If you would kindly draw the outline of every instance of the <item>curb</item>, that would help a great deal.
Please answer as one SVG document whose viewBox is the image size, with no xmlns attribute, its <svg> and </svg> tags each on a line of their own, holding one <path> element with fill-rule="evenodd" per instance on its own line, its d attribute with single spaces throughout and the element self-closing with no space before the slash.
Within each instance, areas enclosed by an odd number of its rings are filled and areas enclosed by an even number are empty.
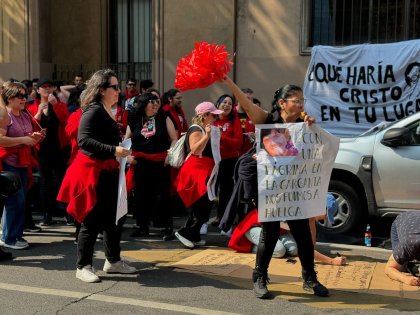
<svg viewBox="0 0 420 315">
<path fill-rule="evenodd" d="M 390 253 L 392 253 L 392 250 L 376 247 L 369 247 L 358 245 L 339 244 L 335 243 L 331 243 L 317 242 L 317 245 L 326 247 L 330 247 L 346 249 L 357 250 L 361 250 L 377 252 Z"/>
</svg>

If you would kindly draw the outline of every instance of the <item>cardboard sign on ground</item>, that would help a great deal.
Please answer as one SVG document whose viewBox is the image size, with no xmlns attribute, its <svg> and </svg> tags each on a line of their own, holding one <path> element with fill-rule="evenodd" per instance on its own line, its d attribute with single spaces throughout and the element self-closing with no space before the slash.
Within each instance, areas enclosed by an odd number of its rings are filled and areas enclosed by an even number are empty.
<svg viewBox="0 0 420 315">
<path fill-rule="evenodd" d="M 337 266 L 317 264 L 316 269 L 320 282 L 330 289 L 402 297 L 414 299 L 420 299 L 420 288 L 404 285 L 390 279 L 383 272 L 385 264 L 381 263 L 362 261 L 351 261 L 351 258 L 349 264 L 345 266 Z M 250 279 L 253 268 L 255 264 L 255 254 L 248 254 L 238 253 L 228 250 L 216 250 L 208 249 L 172 264 L 175 267 L 196 272 Z M 287 263 L 285 259 L 279 259 L 273 258 L 270 263 L 269 274 L 271 283 L 287 283 L 301 286 L 302 283 L 300 278 L 301 268 L 299 261 L 294 264 Z"/>
</svg>

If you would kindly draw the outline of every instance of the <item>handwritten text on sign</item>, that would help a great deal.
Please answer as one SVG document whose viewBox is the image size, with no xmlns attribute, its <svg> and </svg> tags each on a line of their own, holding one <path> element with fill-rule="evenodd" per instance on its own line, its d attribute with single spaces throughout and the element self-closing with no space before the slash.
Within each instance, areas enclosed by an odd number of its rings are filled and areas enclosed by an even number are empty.
<svg viewBox="0 0 420 315">
<path fill-rule="evenodd" d="M 302 123 L 284 124 L 256 125 L 257 151 L 258 193 L 259 222 L 302 219 L 325 214 L 328 185 L 333 165 L 339 144 L 339 139 L 333 136 L 315 125 L 309 126 Z"/>
</svg>

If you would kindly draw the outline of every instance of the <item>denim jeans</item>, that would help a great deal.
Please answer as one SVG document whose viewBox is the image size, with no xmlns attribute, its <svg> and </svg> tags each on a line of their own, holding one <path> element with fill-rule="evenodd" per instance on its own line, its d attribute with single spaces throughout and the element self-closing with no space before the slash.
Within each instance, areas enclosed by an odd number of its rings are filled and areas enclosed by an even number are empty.
<svg viewBox="0 0 420 315">
<path fill-rule="evenodd" d="M 297 249 L 297 245 L 293 237 L 289 231 L 284 234 L 280 235 L 279 239 L 278 239 L 273 252 L 272 256 L 278 258 L 283 257 L 287 254 L 289 256 L 297 256 L 298 252 Z M 254 226 L 245 233 L 246 238 L 254 245 L 252 251 L 252 252 L 256 254 L 258 245 L 262 230 L 261 226 Z"/>
<path fill-rule="evenodd" d="M 12 166 L 5 163 L 3 163 L 4 171 L 9 171 L 19 176 L 21 182 L 21 186 L 17 193 L 13 195 L 8 197 L 5 202 L 5 210 L 3 214 L 3 232 L 2 239 L 5 243 L 10 244 L 14 244 L 17 240 L 22 239 L 24 227 L 25 217 L 25 209 L 26 189 L 28 173 L 28 169 L 26 167 L 18 168 Z"/>
</svg>

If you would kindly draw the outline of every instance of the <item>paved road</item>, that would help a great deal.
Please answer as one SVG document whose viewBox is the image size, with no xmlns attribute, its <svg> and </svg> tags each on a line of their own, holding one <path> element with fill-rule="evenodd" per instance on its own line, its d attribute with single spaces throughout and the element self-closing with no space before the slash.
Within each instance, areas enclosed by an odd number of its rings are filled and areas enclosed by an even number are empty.
<svg viewBox="0 0 420 315">
<path fill-rule="evenodd" d="M 0 314 L 7 314 L 246 314 L 277 314 L 285 312 L 292 314 L 323 314 L 327 312 L 351 314 L 369 313 L 376 314 L 392 314 L 401 310 L 420 310 L 419 301 L 359 294 L 347 292 L 333 291 L 330 298 L 318 298 L 306 293 L 297 285 L 292 294 L 288 288 L 277 285 L 270 287 L 276 294 L 275 299 L 262 301 L 255 298 L 252 293 L 250 280 L 207 275 L 181 271 L 161 264 L 184 250 L 178 241 L 163 242 L 157 229 L 151 237 L 134 239 L 129 237 L 133 221 L 129 219 L 124 230 L 122 246 L 123 251 L 138 251 L 140 259 L 131 261 L 140 271 L 138 275 L 108 275 L 98 270 L 98 274 L 103 282 L 95 284 L 83 283 L 75 278 L 75 263 L 76 247 L 73 243 L 74 227 L 66 226 L 63 222 L 44 229 L 41 233 L 26 234 L 25 238 L 31 243 L 30 250 L 14 251 L 16 257 L 13 261 L 0 264 Z M 344 251 L 346 255 L 355 255 L 369 259 L 385 261 L 390 252 L 382 250 L 369 250 L 363 247 L 357 248 L 325 244 L 320 247 L 324 252 Z M 228 240 L 211 227 L 206 238 L 210 247 L 217 248 L 226 246 Z M 94 261 L 95 267 L 100 270 L 103 265 L 104 257 L 101 244 L 98 243 Z M 175 219 L 175 224 L 179 226 L 184 219 Z M 192 251 L 185 251 L 185 255 L 189 255 Z M 162 253 L 158 257 L 152 253 Z M 287 296 L 281 291 L 288 291 Z"/>
</svg>

